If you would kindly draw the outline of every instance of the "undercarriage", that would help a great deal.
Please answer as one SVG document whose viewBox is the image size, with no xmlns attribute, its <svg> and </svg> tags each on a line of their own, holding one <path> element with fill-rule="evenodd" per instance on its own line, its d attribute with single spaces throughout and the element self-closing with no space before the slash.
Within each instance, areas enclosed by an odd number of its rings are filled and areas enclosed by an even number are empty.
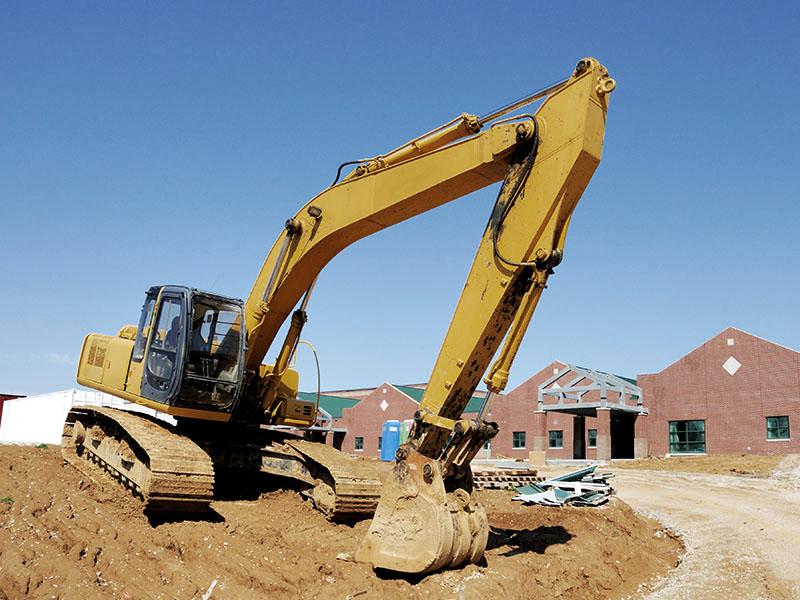
<svg viewBox="0 0 800 600">
<path fill-rule="evenodd" d="M 235 472 L 241 477 L 268 475 L 291 479 L 327 518 L 336 522 L 372 518 L 380 496 L 381 481 L 374 467 L 324 444 L 305 440 L 288 432 L 216 423 L 180 423 L 174 426 L 148 415 L 101 407 L 72 407 L 65 421 L 62 450 L 65 459 L 83 471 L 87 460 L 94 463 L 143 502 L 143 510 L 149 514 L 156 514 L 207 511 L 214 496 L 216 476 L 224 472 Z"/>
</svg>

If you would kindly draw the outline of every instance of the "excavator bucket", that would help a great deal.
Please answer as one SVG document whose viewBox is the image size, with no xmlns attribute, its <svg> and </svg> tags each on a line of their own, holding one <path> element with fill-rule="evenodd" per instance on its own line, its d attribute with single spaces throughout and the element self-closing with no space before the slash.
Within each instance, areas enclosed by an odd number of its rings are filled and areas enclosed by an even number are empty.
<svg viewBox="0 0 800 600">
<path fill-rule="evenodd" d="M 472 490 L 471 476 L 460 486 L 448 492 L 438 463 L 406 447 L 401 447 L 400 454 L 403 458 L 399 460 L 384 483 L 381 496 L 374 518 L 367 534 L 356 554 L 356 561 L 371 563 L 373 567 L 404 573 L 423 573 L 479 561 L 482 557 L 488 540 L 489 526 L 484 508 L 479 504 Z"/>
</svg>

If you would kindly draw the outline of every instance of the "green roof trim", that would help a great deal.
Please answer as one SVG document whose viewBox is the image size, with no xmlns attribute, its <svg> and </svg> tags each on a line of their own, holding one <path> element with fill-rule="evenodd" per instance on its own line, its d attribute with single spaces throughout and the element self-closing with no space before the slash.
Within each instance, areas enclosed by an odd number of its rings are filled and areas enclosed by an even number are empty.
<svg viewBox="0 0 800 600">
<path fill-rule="evenodd" d="M 355 406 L 361 399 L 335 396 L 324 394 L 320 394 L 319 406 L 334 418 L 342 418 L 344 409 Z M 298 392 L 298 398 L 305 401 L 316 402 L 317 396 L 316 392 Z"/>
<path fill-rule="evenodd" d="M 422 388 L 418 388 L 407 386 L 400 385 L 396 385 L 392 384 L 398 390 L 410 397 L 418 403 L 421 401 L 425 390 Z"/>
<path fill-rule="evenodd" d="M 391 384 L 398 390 L 410 397 L 418 403 L 421 402 L 425 390 L 422 388 L 418 388 L 407 386 Z M 482 405 L 484 398 L 483 394 L 482 396 L 473 396 L 468 403 L 464 410 L 465 413 L 475 413 L 479 411 Z"/>
</svg>

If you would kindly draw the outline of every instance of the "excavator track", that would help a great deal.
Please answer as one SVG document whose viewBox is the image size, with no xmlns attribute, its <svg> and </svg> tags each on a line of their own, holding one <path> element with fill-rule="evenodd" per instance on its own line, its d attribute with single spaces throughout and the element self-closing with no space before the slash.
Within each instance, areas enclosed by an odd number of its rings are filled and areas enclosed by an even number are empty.
<svg viewBox="0 0 800 600">
<path fill-rule="evenodd" d="M 381 482 L 377 469 L 368 464 L 327 445 L 298 439 L 299 440 L 287 440 L 286 444 L 306 458 L 319 481 L 315 487 L 310 490 L 309 495 L 317 508 L 331 520 L 355 520 L 373 517 L 381 492 Z"/>
<path fill-rule="evenodd" d="M 147 416 L 103 407 L 73 407 L 66 418 L 62 440 L 62 453 L 66 460 L 84 471 L 84 460 L 91 461 L 106 471 L 121 484 L 143 500 L 145 513 L 197 512 L 207 510 L 213 497 L 214 467 L 208 454 L 190 439 L 173 431 L 169 426 Z"/>
<path fill-rule="evenodd" d="M 373 517 L 381 492 L 381 480 L 375 468 L 325 444 L 307 441 L 287 433 L 255 428 L 236 430 L 234 437 L 225 425 L 206 424 L 200 428 L 177 429 L 148 415 L 100 407 L 73 407 L 66 418 L 62 440 L 62 453 L 66 460 L 83 471 L 87 460 L 96 464 L 124 487 L 143 500 L 145 512 L 151 513 L 200 512 L 207 510 L 214 494 L 215 470 L 228 469 L 293 479 L 306 487 L 304 493 L 327 518 L 333 521 L 350 521 Z"/>
<path fill-rule="evenodd" d="M 256 473 L 292 479 L 304 488 L 302 494 L 312 500 L 316 508 L 332 521 L 349 521 L 371 518 L 375 512 L 381 491 L 381 479 L 378 468 L 355 458 L 323 443 L 307 441 L 295 434 L 282 430 L 248 427 L 233 430 L 230 425 L 206 423 L 185 430 L 192 439 L 207 451 L 217 469 L 234 469 L 242 473 Z"/>
</svg>

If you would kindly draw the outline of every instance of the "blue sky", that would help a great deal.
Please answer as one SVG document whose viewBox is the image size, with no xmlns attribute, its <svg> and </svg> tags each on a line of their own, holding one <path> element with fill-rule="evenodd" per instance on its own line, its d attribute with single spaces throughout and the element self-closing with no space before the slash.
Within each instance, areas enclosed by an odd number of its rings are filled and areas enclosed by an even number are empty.
<svg viewBox="0 0 800 600">
<path fill-rule="evenodd" d="M 90 331 L 109 333 L 137 320 L 145 289 L 154 284 L 175 282 L 244 298 L 284 220 L 331 181 L 339 162 L 387 150 L 464 111 L 480 114 L 568 74 L 581 56 L 596 55 L 619 82 L 610 106 L 604 158 L 573 219 L 564 261 L 553 277 L 512 370 L 511 388 L 555 358 L 629 375 L 657 371 L 730 324 L 796 349 L 800 347 L 799 151 L 798 8 L 794 3 L 521 3 L 329 3 L 232 3 L 223 8 L 209 3 L 30 3 L 6 4 L 0 30 L 0 224 L 0 393 L 36 393 L 72 387 L 81 338 Z M 497 191 L 494 186 L 355 244 L 336 258 L 318 281 L 305 334 L 320 351 L 325 389 L 427 380 Z M 311 363 L 306 354 L 300 357 L 304 389 L 316 387 Z"/>
</svg>

